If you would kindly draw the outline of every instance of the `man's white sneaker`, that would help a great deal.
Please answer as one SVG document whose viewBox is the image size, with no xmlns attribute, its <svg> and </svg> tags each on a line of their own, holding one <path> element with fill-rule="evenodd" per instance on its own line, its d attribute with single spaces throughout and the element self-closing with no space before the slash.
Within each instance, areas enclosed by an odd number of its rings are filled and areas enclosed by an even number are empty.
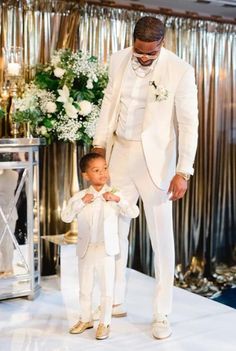
<svg viewBox="0 0 236 351">
<path fill-rule="evenodd" d="M 120 304 L 118 305 L 113 305 L 112 310 L 112 317 L 120 318 L 121 317 L 125 317 L 127 316 L 127 312 L 125 308 L 124 304 Z"/>
<path fill-rule="evenodd" d="M 163 339 L 167 338 L 171 335 L 172 331 L 170 325 L 170 324 L 166 316 L 162 314 L 158 314 L 152 325 L 152 333 L 155 338 L 159 339 Z"/>
<path fill-rule="evenodd" d="M 118 305 L 113 305 L 112 310 L 112 317 L 118 318 L 122 317 L 126 317 L 127 316 L 127 312 L 124 306 L 124 304 L 120 304 Z M 95 321 L 100 319 L 100 312 L 101 314 L 100 306 L 98 306 L 96 310 L 93 313 L 93 320 Z"/>
</svg>

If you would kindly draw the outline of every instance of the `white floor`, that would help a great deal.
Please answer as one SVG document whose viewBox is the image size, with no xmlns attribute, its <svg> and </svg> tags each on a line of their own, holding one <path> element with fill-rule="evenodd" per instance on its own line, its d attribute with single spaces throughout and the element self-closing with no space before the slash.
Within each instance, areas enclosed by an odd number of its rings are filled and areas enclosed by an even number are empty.
<svg viewBox="0 0 236 351">
<path fill-rule="evenodd" d="M 94 329 L 90 329 L 81 335 L 70 335 L 67 330 L 78 319 L 78 280 L 76 274 L 76 266 L 75 251 L 73 246 L 67 246 L 62 253 L 61 291 L 59 290 L 58 279 L 51 277 L 43 280 L 41 293 L 33 302 L 23 298 L 0 301 L 0 351 L 69 351 L 100 350 L 111 351 L 115 350 L 128 351 L 138 350 L 179 351 L 236 351 L 236 310 L 221 304 L 177 288 L 174 291 L 174 306 L 173 313 L 170 317 L 173 329 L 173 335 L 168 339 L 160 341 L 154 339 L 151 334 L 152 296 L 154 279 L 132 270 L 128 270 L 128 285 L 127 304 L 128 314 L 126 318 L 113 319 L 110 339 L 99 341 L 94 339 Z"/>
</svg>

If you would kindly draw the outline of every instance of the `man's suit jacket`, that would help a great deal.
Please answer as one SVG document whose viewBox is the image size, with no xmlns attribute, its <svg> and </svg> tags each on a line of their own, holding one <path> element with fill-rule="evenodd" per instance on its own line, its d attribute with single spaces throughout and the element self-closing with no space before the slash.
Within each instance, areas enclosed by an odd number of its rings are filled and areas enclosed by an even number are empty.
<svg viewBox="0 0 236 351">
<path fill-rule="evenodd" d="M 151 176 L 154 182 L 159 188 L 164 190 L 168 189 L 170 182 L 176 171 L 186 173 L 193 174 L 194 170 L 193 165 L 197 146 L 198 124 L 197 91 L 196 87 L 193 67 L 168 50 L 162 48 L 158 61 L 150 77 L 150 82 L 154 81 L 157 86 L 163 86 L 168 92 L 168 96 L 166 100 L 156 102 L 154 86 L 150 84 L 144 116 L 143 127 L 141 138 L 147 165 Z M 123 78 L 132 55 L 132 48 L 127 48 L 112 55 L 109 68 L 109 82 L 105 92 L 100 115 L 97 125 L 94 140 L 94 145 L 99 145 L 106 148 L 106 156 L 109 161 L 114 141 L 114 134 L 116 130 L 119 115 L 120 99 Z"/>
<path fill-rule="evenodd" d="M 115 255 L 119 253 L 118 221 L 119 213 L 130 218 L 134 218 L 138 216 L 139 210 L 136 205 L 131 205 L 122 197 L 121 193 L 117 192 L 115 194 L 120 197 L 120 202 L 108 201 L 103 200 L 104 206 L 104 242 L 106 253 L 109 255 Z M 78 223 L 78 238 L 77 253 L 81 259 L 86 253 L 90 240 L 91 207 L 90 204 L 84 204 L 82 199 L 86 193 L 93 193 L 92 187 L 81 191 L 74 195 L 68 202 L 67 206 L 62 210 L 61 217 L 64 222 L 69 223 L 73 221 L 73 219 L 77 217 Z M 104 192 L 111 191 L 111 187 L 107 186 L 104 186 Z"/>
</svg>

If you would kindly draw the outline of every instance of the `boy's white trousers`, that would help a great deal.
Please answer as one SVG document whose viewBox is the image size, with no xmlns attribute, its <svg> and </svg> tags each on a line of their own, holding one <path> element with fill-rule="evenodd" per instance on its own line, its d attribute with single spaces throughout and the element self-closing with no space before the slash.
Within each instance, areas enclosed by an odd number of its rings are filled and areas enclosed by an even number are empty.
<svg viewBox="0 0 236 351">
<path fill-rule="evenodd" d="M 84 257 L 79 259 L 79 275 L 80 297 L 80 314 L 82 322 L 88 322 L 93 320 L 92 311 L 92 292 L 93 292 L 95 273 L 98 278 L 99 283 L 100 287 L 101 296 L 100 305 L 101 310 L 100 319 L 100 323 L 107 325 L 109 325 L 111 321 L 112 308 L 113 300 L 114 284 L 115 262 L 115 256 L 110 256 L 106 254 L 104 244 L 90 244 Z"/>
</svg>

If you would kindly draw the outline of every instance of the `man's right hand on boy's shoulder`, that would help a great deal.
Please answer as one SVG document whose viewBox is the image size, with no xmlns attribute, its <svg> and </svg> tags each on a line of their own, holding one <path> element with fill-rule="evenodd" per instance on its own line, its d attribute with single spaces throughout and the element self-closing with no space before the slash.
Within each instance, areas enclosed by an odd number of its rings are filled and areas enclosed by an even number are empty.
<svg viewBox="0 0 236 351">
<path fill-rule="evenodd" d="M 83 198 L 82 196 L 82 200 L 85 204 L 93 202 L 94 198 L 94 195 L 92 194 L 87 193 Z"/>
</svg>

